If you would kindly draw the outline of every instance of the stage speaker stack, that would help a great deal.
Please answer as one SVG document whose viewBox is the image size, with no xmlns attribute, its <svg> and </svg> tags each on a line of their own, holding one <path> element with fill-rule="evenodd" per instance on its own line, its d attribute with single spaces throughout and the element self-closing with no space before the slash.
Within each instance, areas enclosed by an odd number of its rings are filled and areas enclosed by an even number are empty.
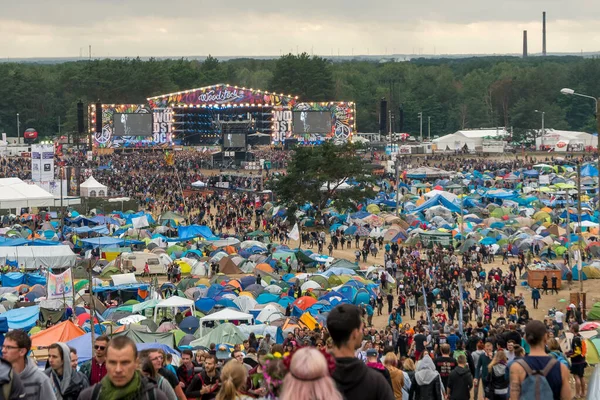
<svg viewBox="0 0 600 400">
<path fill-rule="evenodd" d="M 95 132 L 97 133 L 101 133 L 102 131 L 102 103 L 96 103 L 95 107 L 96 107 L 96 128 Z"/>
<path fill-rule="evenodd" d="M 379 133 L 382 134 L 386 134 L 387 132 L 387 102 L 385 98 L 382 98 L 380 102 L 379 124 Z"/>
</svg>

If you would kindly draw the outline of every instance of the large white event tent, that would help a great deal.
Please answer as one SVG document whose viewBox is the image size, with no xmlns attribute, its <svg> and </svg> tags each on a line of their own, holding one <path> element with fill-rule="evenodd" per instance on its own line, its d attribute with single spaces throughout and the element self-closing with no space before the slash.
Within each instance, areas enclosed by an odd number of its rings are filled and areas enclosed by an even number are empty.
<svg viewBox="0 0 600 400">
<path fill-rule="evenodd" d="M 48 268 L 66 268 L 75 266 L 77 259 L 77 255 L 72 251 L 68 245 L 56 245 L 54 246 L 4 246 L 0 247 L 0 264 L 4 265 L 9 261 L 17 261 L 19 265 L 23 265 L 28 270 L 38 269 L 41 265 Z"/>
<path fill-rule="evenodd" d="M 160 301 L 156 306 L 154 310 L 154 322 L 157 318 L 159 308 L 189 308 L 193 316 L 195 312 L 195 308 L 194 301 L 189 299 L 178 296 L 172 296 L 168 298 Z"/>
<path fill-rule="evenodd" d="M 218 321 L 246 321 L 251 325 L 254 318 L 252 314 L 246 313 L 229 308 L 226 308 L 222 310 L 208 315 L 204 317 L 200 318 L 200 337 L 202 337 L 204 323 L 211 321 L 215 322 Z"/>
<path fill-rule="evenodd" d="M 18 178 L 0 178 L 0 209 L 16 209 L 19 214 L 22 208 L 37 207 L 44 207 L 55 206 L 55 197 L 50 193 L 35 184 L 29 184 Z"/>
</svg>

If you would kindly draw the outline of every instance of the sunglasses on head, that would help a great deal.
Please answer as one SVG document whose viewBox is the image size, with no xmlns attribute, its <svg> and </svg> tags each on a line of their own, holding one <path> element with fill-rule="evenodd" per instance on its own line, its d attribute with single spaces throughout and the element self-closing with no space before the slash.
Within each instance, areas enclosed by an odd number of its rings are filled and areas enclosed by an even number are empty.
<svg viewBox="0 0 600 400">
<path fill-rule="evenodd" d="M 105 350 L 106 348 L 106 346 L 95 345 L 94 348 L 97 350 Z"/>
</svg>

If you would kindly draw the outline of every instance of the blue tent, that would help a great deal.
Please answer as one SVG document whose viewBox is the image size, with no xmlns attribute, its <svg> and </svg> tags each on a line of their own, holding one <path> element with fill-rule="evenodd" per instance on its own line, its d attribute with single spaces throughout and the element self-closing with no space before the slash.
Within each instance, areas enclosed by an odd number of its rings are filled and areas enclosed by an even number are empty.
<svg viewBox="0 0 600 400">
<path fill-rule="evenodd" d="M 259 295 L 256 299 L 257 303 L 260 304 L 265 304 L 273 302 L 277 302 L 279 300 L 279 296 L 266 292 L 264 292 Z"/>
<path fill-rule="evenodd" d="M 200 299 L 196 300 L 195 305 L 196 309 L 205 314 L 206 314 L 215 306 L 216 302 L 216 301 L 210 298 L 198 298 Z"/>
<path fill-rule="evenodd" d="M 193 237 L 200 236 L 208 240 L 213 240 L 217 239 L 211 230 L 208 226 L 200 225 L 192 225 L 188 226 L 178 226 L 178 237 Z"/>
<path fill-rule="evenodd" d="M 198 318 L 193 316 L 189 316 L 185 318 L 184 318 L 179 325 L 179 329 L 180 329 L 188 334 L 194 334 L 198 329 L 200 324 Z"/>
<path fill-rule="evenodd" d="M 581 172 L 581 176 L 584 177 L 597 177 L 598 175 L 598 169 L 594 166 L 591 164 L 587 164 L 582 167 Z"/>
<path fill-rule="evenodd" d="M 530 170 L 527 170 L 523 172 L 523 175 L 530 178 L 538 177 L 539 175 L 539 171 L 538 171 L 534 169 Z"/>
<path fill-rule="evenodd" d="M 428 209 L 434 206 L 440 205 L 445 207 L 452 212 L 460 212 L 460 207 L 441 195 L 439 194 L 426 201 L 418 207 L 413 210 L 413 212 L 420 212 Z"/>
<path fill-rule="evenodd" d="M 37 324 L 39 316 L 39 305 L 34 305 L 36 306 L 24 307 L 10 310 L 0 315 L 1 316 L 6 318 L 10 329 L 22 329 L 27 331 Z"/>
<path fill-rule="evenodd" d="M 579 281 L 579 272 L 576 266 L 575 266 L 573 267 L 572 268 L 572 272 L 573 280 Z M 587 276 L 584 271 L 581 271 L 582 275 L 581 276 L 584 281 L 588 279 Z M 566 279 L 566 277 L 563 277 L 563 279 Z"/>
</svg>

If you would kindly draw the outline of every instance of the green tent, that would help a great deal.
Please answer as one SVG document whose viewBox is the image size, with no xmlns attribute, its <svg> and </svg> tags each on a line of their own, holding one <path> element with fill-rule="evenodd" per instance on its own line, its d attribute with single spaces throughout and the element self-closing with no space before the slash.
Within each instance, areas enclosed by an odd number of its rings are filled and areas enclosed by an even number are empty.
<svg viewBox="0 0 600 400">
<path fill-rule="evenodd" d="M 295 253 L 297 260 L 302 262 L 306 264 L 311 264 L 315 262 L 315 260 L 311 259 L 305 252 L 299 249 L 298 248 L 295 252 Z"/>
<path fill-rule="evenodd" d="M 347 260 L 343 259 L 338 259 L 331 264 L 329 268 L 335 267 L 348 268 L 354 270 L 359 270 L 360 266 Z"/>
<path fill-rule="evenodd" d="M 258 230 L 257 230 L 247 234 L 247 236 L 252 238 L 259 237 L 269 237 L 270 235 L 270 233 L 264 231 Z"/>
<path fill-rule="evenodd" d="M 600 321 L 600 302 L 596 302 L 587 314 L 587 320 L 590 321 Z"/>
<path fill-rule="evenodd" d="M 153 343 L 155 342 L 164 344 L 169 346 L 172 348 L 176 348 L 175 337 L 173 332 L 157 333 L 152 333 L 144 332 L 132 329 L 128 329 L 124 331 L 114 334 L 114 336 L 125 336 L 130 338 L 136 343 Z"/>
<path fill-rule="evenodd" d="M 201 346 L 208 348 L 211 343 L 220 344 L 241 344 L 248 337 L 241 333 L 241 331 L 234 325 L 230 323 L 223 323 L 218 326 L 207 334 L 200 338 L 191 342 L 190 347 Z"/>
<path fill-rule="evenodd" d="M 112 276 L 114 274 L 121 274 L 122 272 L 117 267 L 113 266 L 106 266 L 102 271 L 100 275 L 98 275 L 102 278 L 108 278 Z"/>
<path fill-rule="evenodd" d="M 89 285 L 89 280 L 85 279 L 79 281 L 74 284 L 74 289 L 75 293 L 79 292 L 81 289 L 85 287 L 86 289 Z"/>
</svg>

